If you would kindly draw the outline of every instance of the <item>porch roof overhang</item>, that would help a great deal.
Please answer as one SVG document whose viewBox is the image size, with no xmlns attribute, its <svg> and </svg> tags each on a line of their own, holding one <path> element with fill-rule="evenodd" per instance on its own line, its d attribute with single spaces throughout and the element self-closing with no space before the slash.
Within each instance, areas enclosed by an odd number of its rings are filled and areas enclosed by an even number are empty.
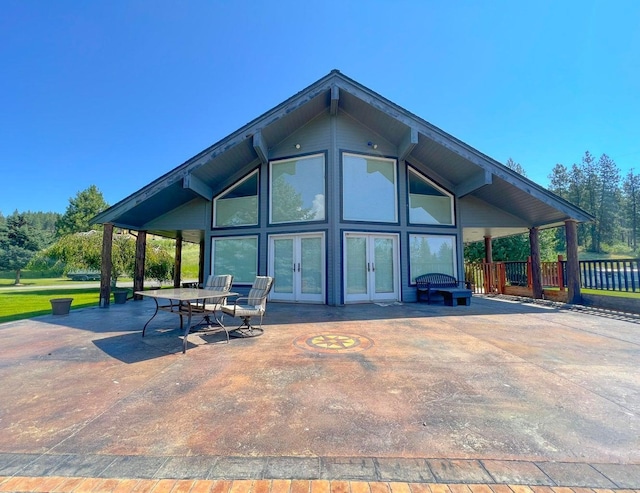
<svg viewBox="0 0 640 493">
<path fill-rule="evenodd" d="M 526 231 L 531 227 L 546 228 L 562 225 L 566 221 L 588 222 L 594 219 L 589 214 L 438 128 L 335 70 L 326 76 L 103 212 L 94 219 L 98 223 L 111 223 L 115 226 L 198 242 L 204 237 L 207 215 L 204 209 L 200 217 L 174 227 L 166 227 L 170 222 L 158 220 L 189 204 L 204 208 L 219 193 L 258 163 L 269 161 L 269 147 L 277 145 L 310 121 L 323 114 L 346 113 L 386 141 L 396 145 L 399 158 L 418 167 L 458 197 L 464 241 L 481 240 L 484 236 L 499 237 Z"/>
</svg>

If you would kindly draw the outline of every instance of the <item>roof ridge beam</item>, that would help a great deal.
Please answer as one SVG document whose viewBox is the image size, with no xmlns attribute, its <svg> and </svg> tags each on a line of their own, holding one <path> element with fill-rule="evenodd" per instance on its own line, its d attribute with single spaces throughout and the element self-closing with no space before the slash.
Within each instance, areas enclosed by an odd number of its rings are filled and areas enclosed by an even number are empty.
<svg viewBox="0 0 640 493">
<path fill-rule="evenodd" d="M 205 182 L 198 178 L 190 174 L 188 174 L 183 177 L 183 181 L 182 185 L 184 189 L 188 189 L 194 192 L 209 201 L 211 201 L 213 197 L 214 193 L 212 188 L 208 186 Z"/>
<path fill-rule="evenodd" d="M 482 187 L 492 184 L 493 176 L 491 172 L 485 169 L 477 173 L 473 175 L 473 176 L 457 185 L 455 189 L 455 193 L 458 198 L 461 198 Z"/>
<path fill-rule="evenodd" d="M 269 159 L 268 157 L 269 153 L 267 144 L 262 133 L 259 129 L 253 136 L 253 147 L 260 160 L 262 164 L 268 164 Z"/>
<path fill-rule="evenodd" d="M 338 112 L 339 100 L 339 87 L 336 85 L 332 85 L 331 88 L 330 111 L 330 115 L 332 116 L 336 116 Z"/>
<path fill-rule="evenodd" d="M 411 153 L 415 147 L 418 143 L 418 131 L 415 127 L 410 127 L 405 135 L 402 140 L 398 148 L 399 161 L 404 161 Z"/>
</svg>

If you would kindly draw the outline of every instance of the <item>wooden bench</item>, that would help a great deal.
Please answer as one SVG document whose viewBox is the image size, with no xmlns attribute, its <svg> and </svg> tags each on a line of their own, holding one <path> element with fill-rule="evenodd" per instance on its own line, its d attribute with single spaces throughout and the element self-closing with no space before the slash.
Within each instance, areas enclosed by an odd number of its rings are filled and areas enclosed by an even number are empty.
<svg viewBox="0 0 640 493">
<path fill-rule="evenodd" d="M 427 303 L 431 303 L 431 295 L 434 293 L 440 295 L 444 298 L 444 302 L 446 306 L 465 305 L 470 305 L 472 291 L 466 288 L 464 281 L 458 281 L 452 276 L 440 273 L 429 273 L 416 277 L 417 293 L 417 301 L 420 301 L 422 296 L 426 293 Z"/>
</svg>

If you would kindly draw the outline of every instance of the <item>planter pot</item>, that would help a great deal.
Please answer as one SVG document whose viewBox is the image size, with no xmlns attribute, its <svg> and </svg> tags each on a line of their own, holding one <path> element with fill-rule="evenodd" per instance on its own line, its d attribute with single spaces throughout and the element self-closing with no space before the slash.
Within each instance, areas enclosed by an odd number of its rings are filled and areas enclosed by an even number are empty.
<svg viewBox="0 0 640 493">
<path fill-rule="evenodd" d="M 69 314 L 70 308 L 73 298 L 59 298 L 55 299 L 51 299 L 50 301 L 52 308 L 52 315 L 65 315 Z"/>
<path fill-rule="evenodd" d="M 128 293 L 127 289 L 122 291 L 114 291 L 113 293 L 114 299 L 114 303 L 117 304 L 122 304 L 126 303 Z"/>
</svg>

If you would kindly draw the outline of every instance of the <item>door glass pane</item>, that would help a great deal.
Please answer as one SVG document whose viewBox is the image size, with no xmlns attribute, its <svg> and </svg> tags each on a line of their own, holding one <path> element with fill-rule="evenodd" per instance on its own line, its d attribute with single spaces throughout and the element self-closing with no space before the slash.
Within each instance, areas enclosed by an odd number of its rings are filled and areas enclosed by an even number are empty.
<svg viewBox="0 0 640 493">
<path fill-rule="evenodd" d="M 375 272 L 375 293 L 394 293 L 393 260 L 393 240 L 389 238 L 374 238 Z"/>
<path fill-rule="evenodd" d="M 410 169 L 409 172 L 409 200 L 410 206 L 409 219 L 411 223 L 418 224 L 439 224 L 450 225 L 454 224 L 453 217 L 453 201 L 452 197 L 437 188 L 416 172 Z"/>
<path fill-rule="evenodd" d="M 325 219 L 325 188 L 324 155 L 317 155 L 308 157 L 271 162 L 271 223 L 277 223 L 303 221 L 317 221 Z"/>
<path fill-rule="evenodd" d="M 347 245 L 347 255 L 346 264 L 347 268 L 346 283 L 346 294 L 367 294 L 366 247 L 366 239 L 350 237 L 346 239 Z"/>
<path fill-rule="evenodd" d="M 242 180 L 216 199 L 214 202 L 214 227 L 220 227 L 254 225 L 258 224 L 258 172 L 256 171 L 246 178 Z"/>
<path fill-rule="evenodd" d="M 396 160 L 373 158 L 369 157 L 343 154 L 343 189 L 344 219 L 349 220 L 383 222 L 397 222 L 396 175 Z M 370 206 L 375 203 L 375 207 Z"/>
<path fill-rule="evenodd" d="M 444 235 L 410 235 L 410 260 L 411 282 L 415 282 L 415 278 L 420 275 L 428 273 L 442 273 L 451 275 L 456 277 L 455 262 L 455 237 Z"/>
<path fill-rule="evenodd" d="M 322 243 L 321 238 L 301 238 L 301 292 L 304 294 L 322 294 Z"/>
<path fill-rule="evenodd" d="M 294 262 L 293 239 L 278 239 L 274 241 L 274 273 L 275 281 L 273 289 L 275 293 L 293 293 L 294 288 L 293 283 L 293 270 Z"/>
<path fill-rule="evenodd" d="M 212 252 L 213 258 L 213 270 L 212 274 L 217 275 L 232 274 L 234 277 L 234 283 L 245 283 L 252 284 L 257 274 L 257 237 L 243 237 L 241 238 L 224 238 L 214 239 Z"/>
</svg>

